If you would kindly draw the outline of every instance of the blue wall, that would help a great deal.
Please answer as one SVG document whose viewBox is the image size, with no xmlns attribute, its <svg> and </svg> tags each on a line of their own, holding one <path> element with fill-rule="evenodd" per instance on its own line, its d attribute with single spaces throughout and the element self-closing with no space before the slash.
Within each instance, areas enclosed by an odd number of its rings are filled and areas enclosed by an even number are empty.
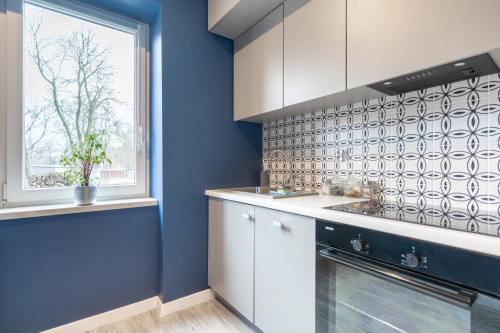
<svg viewBox="0 0 500 333">
<path fill-rule="evenodd" d="M 233 41 L 207 32 L 207 0 L 164 0 L 162 4 L 163 102 L 163 197 L 164 212 L 161 217 L 163 229 L 162 233 L 163 257 L 162 294 L 164 302 L 175 299 L 207 288 L 207 200 L 203 193 L 205 189 L 257 184 L 261 157 L 261 125 L 233 122 Z"/>
<path fill-rule="evenodd" d="M 157 207 L 132 209 L 7 221 L 0 222 L 0 333 L 35 332 L 54 327 L 158 295 L 159 229 Z"/>
<path fill-rule="evenodd" d="M 163 195 L 163 143 L 162 120 L 162 34 L 162 17 L 160 12 L 150 26 L 150 30 L 151 36 L 150 40 L 151 68 L 151 92 L 150 133 L 150 163 L 151 195 L 159 201 L 159 213 L 162 218 L 164 214 Z M 161 291 L 162 261 L 163 256 L 160 256 L 158 264 L 160 268 L 158 281 L 159 289 Z M 163 228 L 163 223 L 159 225 Z M 159 233 L 162 234 L 162 228 Z"/>
<path fill-rule="evenodd" d="M 161 4 L 161 0 L 78 0 L 86 3 L 109 10 L 113 12 L 127 16 L 146 23 L 152 22 L 159 13 Z"/>
</svg>

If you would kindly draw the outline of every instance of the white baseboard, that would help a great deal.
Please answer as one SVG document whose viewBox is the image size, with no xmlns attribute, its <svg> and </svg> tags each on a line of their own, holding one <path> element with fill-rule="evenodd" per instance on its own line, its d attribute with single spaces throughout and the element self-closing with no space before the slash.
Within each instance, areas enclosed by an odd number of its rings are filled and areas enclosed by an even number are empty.
<svg viewBox="0 0 500 333">
<path fill-rule="evenodd" d="M 214 298 L 214 295 L 210 288 L 209 289 L 172 301 L 167 303 L 161 304 L 158 309 L 158 313 L 160 317 L 166 316 L 185 309 L 208 301 Z"/>
<path fill-rule="evenodd" d="M 41 332 L 42 333 L 81 333 L 125 319 L 157 308 L 160 301 L 158 297 L 156 296 L 145 300 L 112 310 L 93 316 L 89 317 L 73 322 L 51 329 Z"/>
<path fill-rule="evenodd" d="M 156 296 L 145 300 L 112 310 L 93 316 L 89 317 L 41 332 L 42 333 L 81 333 L 120 321 L 142 313 L 157 309 L 158 316 L 162 317 L 208 301 L 214 298 L 213 292 L 209 289 L 166 303 L 162 303 L 159 297 Z"/>
</svg>

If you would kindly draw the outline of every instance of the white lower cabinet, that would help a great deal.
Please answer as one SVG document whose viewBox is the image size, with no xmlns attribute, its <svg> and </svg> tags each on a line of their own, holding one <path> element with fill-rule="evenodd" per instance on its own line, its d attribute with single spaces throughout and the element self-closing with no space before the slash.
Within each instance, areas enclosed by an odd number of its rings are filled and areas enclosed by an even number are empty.
<svg viewBox="0 0 500 333">
<path fill-rule="evenodd" d="M 259 207 L 255 207 L 255 319 L 254 324 L 265 333 L 297 333 L 314 332 L 315 328 L 315 223 L 314 219 Z"/>
<path fill-rule="evenodd" d="M 209 287 L 257 327 L 265 333 L 307 333 L 315 331 L 315 219 L 226 200 L 209 198 L 209 248 L 208 269 Z"/>
<path fill-rule="evenodd" d="M 253 322 L 254 304 L 254 207 L 250 205 L 224 200 L 209 198 L 209 240 L 208 263 L 208 283 L 210 288 L 250 321 Z"/>
</svg>

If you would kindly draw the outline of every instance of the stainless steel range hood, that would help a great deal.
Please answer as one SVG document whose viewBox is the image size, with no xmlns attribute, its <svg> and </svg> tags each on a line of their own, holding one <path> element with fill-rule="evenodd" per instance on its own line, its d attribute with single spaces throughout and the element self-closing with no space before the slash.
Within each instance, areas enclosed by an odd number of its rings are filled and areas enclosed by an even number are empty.
<svg viewBox="0 0 500 333">
<path fill-rule="evenodd" d="M 385 94 L 394 95 L 407 92 L 436 86 L 466 79 L 473 77 L 487 75 L 500 72 L 500 70 L 489 54 L 485 53 L 480 55 L 464 59 L 436 67 L 430 68 L 406 75 L 401 76 L 375 83 L 367 86 Z"/>
</svg>

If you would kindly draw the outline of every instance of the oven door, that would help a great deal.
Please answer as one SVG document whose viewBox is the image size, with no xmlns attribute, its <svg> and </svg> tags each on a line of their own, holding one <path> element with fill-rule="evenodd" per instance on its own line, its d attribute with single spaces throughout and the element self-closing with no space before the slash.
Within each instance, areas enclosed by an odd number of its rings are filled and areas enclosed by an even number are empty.
<svg viewBox="0 0 500 333">
<path fill-rule="evenodd" d="M 318 245 L 317 258 L 316 291 L 316 333 L 394 333 L 398 332 L 417 333 L 427 333 L 431 332 L 448 333 L 472 332 L 477 333 L 500 333 L 500 299 L 481 294 L 444 282 L 347 252 Z"/>
</svg>

